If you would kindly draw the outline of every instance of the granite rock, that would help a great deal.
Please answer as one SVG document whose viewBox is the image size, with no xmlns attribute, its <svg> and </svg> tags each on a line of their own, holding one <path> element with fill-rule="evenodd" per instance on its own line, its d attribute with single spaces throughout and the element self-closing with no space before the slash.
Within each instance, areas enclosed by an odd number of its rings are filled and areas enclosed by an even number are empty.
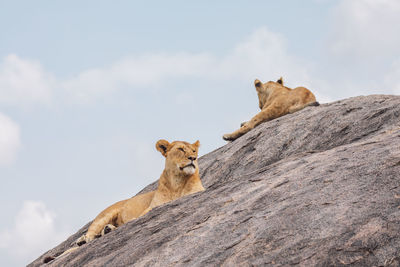
<svg viewBox="0 0 400 267">
<path fill-rule="evenodd" d="M 400 96 L 373 95 L 356 97 L 305 109 L 262 124 L 238 139 L 204 156 L 199 159 L 200 172 L 206 191 L 187 196 L 154 209 L 144 216 L 120 227 L 116 230 L 83 246 L 74 252 L 50 262 L 48 266 L 255 266 L 400 266 Z M 88 223 L 77 233 L 33 262 L 28 266 L 40 266 L 45 256 L 62 254 L 87 228 Z M 154 189 L 154 183 L 145 188 L 142 192 Z"/>
</svg>

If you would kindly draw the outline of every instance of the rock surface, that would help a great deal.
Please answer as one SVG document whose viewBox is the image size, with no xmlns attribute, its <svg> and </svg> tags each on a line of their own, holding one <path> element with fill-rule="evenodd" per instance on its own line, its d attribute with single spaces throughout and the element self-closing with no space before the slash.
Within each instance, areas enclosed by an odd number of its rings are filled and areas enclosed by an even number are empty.
<svg viewBox="0 0 400 267">
<path fill-rule="evenodd" d="M 48 266 L 209 266 L 248 266 L 252 265 L 275 266 L 400 266 L 400 96 L 373 95 L 357 97 L 305 109 L 262 124 L 240 138 L 200 158 L 201 175 L 206 191 L 185 197 L 155 209 L 144 216 L 123 226 L 101 238 L 83 246 L 76 251 L 52 261 Z M 88 228 L 87 224 L 77 233 L 33 262 L 28 266 L 41 266 L 44 256 L 60 254 Z M 143 192 L 155 187 L 152 183 Z"/>
</svg>

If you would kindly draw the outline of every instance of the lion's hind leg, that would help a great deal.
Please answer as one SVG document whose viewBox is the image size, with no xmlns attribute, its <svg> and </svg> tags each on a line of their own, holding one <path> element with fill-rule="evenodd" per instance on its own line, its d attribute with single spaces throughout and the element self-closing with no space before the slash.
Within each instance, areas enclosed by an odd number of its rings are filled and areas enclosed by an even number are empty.
<svg viewBox="0 0 400 267">
<path fill-rule="evenodd" d="M 316 101 L 308 103 L 307 104 L 297 105 L 296 105 L 289 108 L 289 113 L 291 114 L 296 112 L 309 106 L 319 106 L 320 104 Z"/>
<path fill-rule="evenodd" d="M 290 114 L 294 113 L 306 107 L 308 105 L 297 105 L 290 107 L 288 111 L 289 111 Z"/>
</svg>

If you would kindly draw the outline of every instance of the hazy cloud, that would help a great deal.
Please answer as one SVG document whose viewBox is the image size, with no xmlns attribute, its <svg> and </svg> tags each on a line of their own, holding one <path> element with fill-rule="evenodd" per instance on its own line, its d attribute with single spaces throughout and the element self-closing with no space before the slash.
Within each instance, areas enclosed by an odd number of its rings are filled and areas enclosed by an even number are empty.
<svg viewBox="0 0 400 267">
<path fill-rule="evenodd" d="M 7 165 L 12 163 L 16 159 L 17 153 L 21 145 L 20 137 L 20 133 L 19 126 L 12 120 L 4 114 L 0 113 L 0 165 Z"/>
<path fill-rule="evenodd" d="M 384 83 L 385 87 L 392 91 L 393 94 L 399 94 L 400 96 L 400 57 L 398 60 L 393 63 L 391 69 L 384 79 Z"/>
<path fill-rule="evenodd" d="M 0 103 L 17 106 L 31 105 L 35 103 L 48 104 L 52 97 L 52 92 L 54 84 L 54 79 L 50 74 L 46 73 L 39 63 L 21 58 L 14 54 L 7 55 L 0 64 Z"/>
<path fill-rule="evenodd" d="M 281 75 L 287 78 L 289 86 L 303 85 L 312 88 L 321 88 L 330 82 L 316 75 L 309 63 L 289 53 L 285 38 L 278 33 L 270 31 L 266 26 L 256 30 L 241 42 L 234 46 L 223 55 L 219 56 L 208 53 L 151 54 L 128 57 L 112 63 L 107 67 L 87 69 L 65 80 L 56 80 L 37 63 L 22 59 L 15 55 L 9 55 L 3 61 L 0 68 L 0 101 L 11 104 L 18 105 L 25 103 L 50 103 L 55 90 L 61 90 L 61 95 L 73 102 L 90 102 L 95 101 L 97 97 L 103 97 L 120 90 L 147 90 L 151 88 L 162 90 L 166 82 L 170 83 L 182 79 L 206 79 L 223 81 L 228 85 L 231 80 L 239 80 L 251 83 L 254 78 L 269 80 L 277 79 Z M 400 43 L 400 38 L 394 26 L 400 24 L 400 19 L 397 15 L 400 10 L 400 2 L 393 0 L 356 0 L 339 2 L 334 11 L 327 52 L 331 53 L 334 57 L 353 58 L 362 58 L 371 62 L 378 58 L 380 61 L 386 55 L 392 55 L 399 51 Z M 341 80 L 341 87 L 352 88 L 354 84 L 358 91 L 362 92 L 361 88 L 365 88 L 365 84 Z M 327 101 L 331 100 L 330 95 L 341 96 L 339 91 L 329 94 L 326 89 L 320 97 Z M 182 100 L 182 95 L 178 97 L 178 102 Z M 192 97 L 186 93 L 185 98 Z M 318 65 L 318 61 L 313 64 Z"/>
<path fill-rule="evenodd" d="M 74 99 L 83 102 L 89 101 L 97 96 L 105 95 L 117 90 L 124 88 L 136 89 L 139 88 L 160 86 L 165 81 L 179 77 L 180 78 L 203 75 L 211 64 L 212 59 L 207 54 L 198 54 L 180 53 L 174 55 L 160 54 L 146 55 L 134 58 L 133 57 L 117 61 L 107 68 L 90 69 L 78 74 L 74 77 L 66 81 L 61 82 L 61 87 Z"/>
<path fill-rule="evenodd" d="M 400 40 L 400 35 L 398 29 L 400 22 L 400 1 L 396 0 L 354 0 L 350 1 L 342 0 L 335 9 L 333 17 L 334 22 L 330 39 L 331 44 L 330 48 L 335 55 L 358 59 L 367 58 L 369 60 L 381 58 L 388 56 L 392 57 L 394 53 L 399 54 Z"/>
<path fill-rule="evenodd" d="M 308 82 L 307 68 L 299 63 L 297 59 L 289 55 L 286 48 L 285 40 L 282 36 L 263 27 L 255 31 L 247 38 L 221 57 L 205 53 L 196 54 L 190 53 L 182 53 L 170 55 L 164 54 L 155 54 L 121 60 L 116 62 L 107 68 L 89 69 L 62 83 L 63 88 L 76 99 L 86 101 L 100 95 L 104 95 L 122 88 L 129 88 L 133 90 L 142 90 L 149 87 L 162 87 L 163 83 L 179 78 L 196 78 L 217 80 L 240 79 L 250 82 L 257 77 L 267 79 L 278 79 L 281 75 L 290 76 L 292 82 Z"/>
<path fill-rule="evenodd" d="M 69 234 L 59 232 L 56 230 L 54 222 L 55 218 L 55 214 L 47 209 L 46 205 L 41 201 L 24 201 L 22 209 L 18 213 L 15 219 L 15 224 L 13 229 L 3 230 L 0 234 L 0 249 L 5 250 L 8 255 L 15 260 L 15 263 L 20 265 L 28 263 L 39 255 L 66 238 Z"/>
<path fill-rule="evenodd" d="M 55 89 L 62 89 L 61 95 L 65 95 L 73 102 L 91 102 L 98 97 L 105 96 L 119 90 L 145 90 L 151 87 L 161 91 L 164 83 L 186 78 L 195 79 L 226 80 L 239 79 L 251 83 L 255 78 L 266 79 L 276 79 L 283 75 L 295 84 L 301 84 L 306 85 L 310 83 L 308 68 L 304 63 L 288 53 L 285 38 L 279 34 L 271 31 L 267 27 L 262 27 L 252 33 L 242 42 L 233 47 L 225 55 L 219 56 L 206 53 L 149 54 L 136 57 L 129 57 L 112 63 L 109 67 L 88 69 L 66 80 L 57 80 L 47 72 L 37 63 L 22 59 L 15 55 L 10 55 L 5 58 L 0 71 L 0 93 L 4 102 L 16 105 L 39 102 L 47 103 L 51 101 Z"/>
<path fill-rule="evenodd" d="M 254 78 L 267 79 L 277 79 L 281 76 L 290 76 L 292 81 L 307 80 L 308 75 L 306 66 L 302 65 L 296 58 L 288 53 L 285 38 L 279 34 L 271 31 L 264 27 L 255 31 L 242 42 L 237 45 L 226 57 L 220 60 L 221 64 L 217 72 L 222 75 L 231 78 L 238 77 L 252 82 Z"/>
</svg>

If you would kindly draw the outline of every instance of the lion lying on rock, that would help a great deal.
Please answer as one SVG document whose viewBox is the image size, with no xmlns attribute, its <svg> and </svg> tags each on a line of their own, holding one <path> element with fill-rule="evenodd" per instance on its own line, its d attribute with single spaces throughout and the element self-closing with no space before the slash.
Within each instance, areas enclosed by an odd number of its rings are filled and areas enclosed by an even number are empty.
<svg viewBox="0 0 400 267">
<path fill-rule="evenodd" d="M 235 140 L 263 122 L 269 121 L 289 113 L 293 113 L 308 106 L 318 106 L 319 104 L 311 91 L 303 87 L 298 87 L 294 89 L 291 89 L 283 85 L 283 79 L 282 77 L 275 82 L 271 81 L 264 83 L 256 79 L 254 83 L 256 88 L 259 100 L 259 107 L 262 110 L 249 121 L 241 124 L 241 127 L 233 133 L 224 135 L 222 139 L 229 141 Z"/>
<path fill-rule="evenodd" d="M 82 245 L 113 230 L 118 227 L 147 213 L 153 208 L 187 195 L 205 190 L 200 179 L 197 158 L 198 154 L 199 140 L 192 144 L 181 141 L 175 141 L 171 143 L 165 140 L 159 140 L 156 144 L 156 149 L 161 152 L 166 159 L 165 164 L 165 168 L 160 177 L 158 183 L 158 188 L 154 191 L 138 195 L 132 198 L 120 201 L 110 206 L 104 210 L 97 216 L 89 227 L 87 233 L 81 237 L 76 242 L 77 246 L 65 251 L 61 256 L 73 251 Z M 56 257 L 46 257 L 44 262 L 49 262 Z"/>
</svg>

